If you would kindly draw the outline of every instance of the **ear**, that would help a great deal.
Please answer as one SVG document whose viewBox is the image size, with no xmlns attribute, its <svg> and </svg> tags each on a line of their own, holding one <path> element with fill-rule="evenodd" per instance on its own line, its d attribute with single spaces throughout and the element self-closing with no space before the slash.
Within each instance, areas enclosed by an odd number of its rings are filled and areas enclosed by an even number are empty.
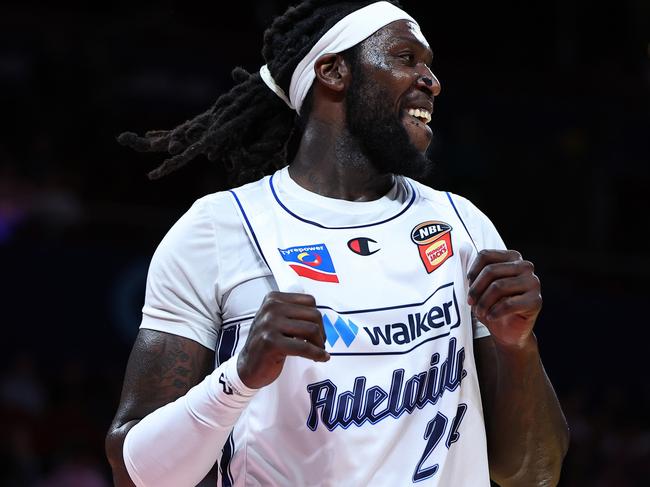
<svg viewBox="0 0 650 487">
<path fill-rule="evenodd" d="M 327 88 L 336 92 L 344 92 L 349 82 L 350 72 L 350 68 L 342 56 L 338 54 L 324 54 L 317 59 L 314 65 L 316 80 Z"/>
</svg>

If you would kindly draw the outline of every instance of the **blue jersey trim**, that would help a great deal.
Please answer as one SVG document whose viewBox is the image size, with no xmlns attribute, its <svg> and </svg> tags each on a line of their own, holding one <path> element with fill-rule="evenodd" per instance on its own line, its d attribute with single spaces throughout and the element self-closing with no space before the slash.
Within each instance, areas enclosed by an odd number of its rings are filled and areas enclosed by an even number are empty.
<svg viewBox="0 0 650 487">
<path fill-rule="evenodd" d="M 233 318 L 226 320 L 222 322 L 222 328 L 236 324 L 247 320 L 255 318 L 255 314 L 249 314 L 251 315 L 240 316 L 242 317 Z"/>
<path fill-rule="evenodd" d="M 475 242 L 465 223 L 456 207 L 456 206 L 449 192 L 445 192 L 455 212 L 462 224 L 477 252 L 479 252 L 479 251 Z"/>
<path fill-rule="evenodd" d="M 243 217 L 247 225 L 254 240 L 254 242 L 262 258 L 269 269 L 270 267 L 266 258 L 262 250 L 255 233 L 249 220 L 238 197 L 234 191 L 230 190 L 229 192 L 233 195 Z"/>
<path fill-rule="evenodd" d="M 239 323 L 237 326 L 233 326 L 221 329 L 219 342 L 216 351 L 216 361 L 217 367 L 233 356 L 239 340 Z"/>
<path fill-rule="evenodd" d="M 446 337 L 450 335 L 451 331 L 434 337 L 432 337 L 427 339 L 421 342 L 409 349 L 400 351 L 388 352 L 329 352 L 329 355 L 334 356 L 359 356 L 382 355 L 401 355 L 406 354 L 411 352 L 417 348 L 431 341 Z M 460 326 L 460 322 L 459 322 L 454 328 L 458 328 Z"/>
<path fill-rule="evenodd" d="M 219 343 L 215 352 L 217 367 L 233 356 L 237 348 L 240 335 L 240 324 L 221 330 Z M 234 480 L 230 471 L 230 465 L 235 449 L 234 441 L 231 433 L 222 450 L 222 455 L 217 470 L 217 486 L 218 484 L 218 477 L 221 473 L 221 483 L 222 487 L 232 487 Z"/>
<path fill-rule="evenodd" d="M 415 190 L 408 180 L 407 182 L 411 189 L 412 195 L 410 200 L 406 206 L 397 214 L 389 218 L 379 222 L 361 225 L 340 227 L 331 227 L 320 224 L 320 223 L 303 218 L 294 213 L 283 204 L 276 193 L 273 183 L 273 179 L 274 175 L 272 175 L 269 180 L 270 188 L 276 201 L 283 210 L 293 217 L 305 223 L 325 229 L 339 230 L 366 228 L 386 223 L 397 218 L 406 212 L 411 207 L 415 200 L 416 194 Z"/>
<path fill-rule="evenodd" d="M 321 305 L 315 306 L 319 309 L 327 309 L 335 312 L 340 315 L 356 314 L 361 313 L 383 311 L 404 308 L 420 306 L 424 304 L 434 295 L 440 290 L 454 285 L 454 282 L 450 282 L 439 287 L 425 299 L 422 302 L 391 306 L 387 307 L 380 308 L 366 309 L 346 311 L 340 311 L 327 306 Z"/>
<path fill-rule="evenodd" d="M 235 448 L 232 432 L 228 438 L 224 446 L 220 464 L 220 469 L 222 476 L 222 487 L 232 487 L 234 483 L 234 479 L 230 470 L 230 462 L 232 458 Z"/>
</svg>

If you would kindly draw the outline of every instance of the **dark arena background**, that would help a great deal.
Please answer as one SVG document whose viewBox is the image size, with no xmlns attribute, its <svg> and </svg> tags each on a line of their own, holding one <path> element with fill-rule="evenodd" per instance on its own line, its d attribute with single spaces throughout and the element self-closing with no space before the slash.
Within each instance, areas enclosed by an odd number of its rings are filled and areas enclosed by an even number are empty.
<svg viewBox="0 0 650 487">
<path fill-rule="evenodd" d="M 258 70 L 263 28 L 289 1 L 229 2 L 189 0 L 42 3 L 4 0 L 0 7 L 0 264 L 2 344 L 0 359 L 0 486 L 105 486 L 111 482 L 102 440 L 117 405 L 126 360 L 139 323 L 148 263 L 156 246 L 173 222 L 200 196 L 225 188 L 222 169 L 202 159 L 164 179 L 150 183 L 145 175 L 163 159 L 155 155 L 140 155 L 115 143 L 118 133 L 172 127 L 206 109 L 231 83 L 229 72 L 236 65 Z M 650 411 L 648 287 L 649 164 L 650 4 L 644 0 L 605 2 L 562 0 L 519 2 L 404 2 L 405 8 L 418 19 L 436 54 L 433 69 L 443 84 L 433 121 L 437 170 L 428 184 L 467 196 L 491 217 L 508 245 L 534 262 L 542 283 L 544 306 L 536 330 L 546 368 L 557 390 L 572 431 L 572 443 L 563 471 L 561 486 L 620 487 L 650 485 Z"/>
</svg>

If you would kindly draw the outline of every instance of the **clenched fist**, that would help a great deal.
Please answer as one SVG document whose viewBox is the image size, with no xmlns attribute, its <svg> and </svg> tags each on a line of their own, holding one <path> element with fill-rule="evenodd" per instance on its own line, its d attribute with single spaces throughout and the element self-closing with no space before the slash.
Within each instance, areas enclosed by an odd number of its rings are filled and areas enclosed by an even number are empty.
<svg viewBox="0 0 650 487">
<path fill-rule="evenodd" d="M 532 263 L 523 259 L 519 252 L 512 250 L 482 250 L 472 265 L 468 273 L 469 285 L 468 302 L 472 307 L 473 314 L 487 327 L 498 345 L 522 347 L 530 337 L 537 317 L 542 307 L 540 281 L 534 273 L 534 267 Z"/>
<path fill-rule="evenodd" d="M 260 388 L 273 382 L 280 374 L 287 356 L 299 356 L 318 362 L 327 362 L 331 356 L 325 351 L 325 334 L 321 313 L 317 310 L 314 297 L 308 294 L 276 292 L 270 292 L 265 298 L 252 323 L 247 340 L 240 353 L 237 364 L 238 374 L 245 385 L 251 388 Z"/>
</svg>

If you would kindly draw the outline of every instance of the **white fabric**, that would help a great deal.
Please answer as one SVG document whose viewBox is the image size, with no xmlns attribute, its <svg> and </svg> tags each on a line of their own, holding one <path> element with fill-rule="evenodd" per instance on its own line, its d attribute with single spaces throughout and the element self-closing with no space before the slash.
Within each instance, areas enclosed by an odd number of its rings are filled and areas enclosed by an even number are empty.
<svg viewBox="0 0 650 487">
<path fill-rule="evenodd" d="M 259 72 L 262 79 L 266 85 L 292 109 L 294 108 L 291 102 L 282 88 L 276 83 L 271 74 L 266 64 L 260 68 Z"/>
<path fill-rule="evenodd" d="M 245 386 L 238 376 L 236 368 L 237 356 L 223 364 L 181 398 L 153 412 L 133 427 L 126 436 L 123 449 L 123 455 L 126 467 L 133 482 L 139 487 L 153 486 L 162 487 L 194 486 L 202 480 L 211 468 L 242 411 L 252 398 L 256 391 Z"/>
<path fill-rule="evenodd" d="M 233 429 L 233 449 L 227 469 L 219 473 L 233 477 L 235 486 L 246 483 L 270 485 L 404 485 L 411 482 L 414 469 L 424 450 L 424 426 L 440 412 L 452 422 L 458 402 L 457 393 L 446 392 L 439 403 L 397 418 L 387 418 L 378 423 L 328 430 L 320 424 L 315 433 L 305 427 L 310 404 L 306 388 L 312 369 L 299 359 L 288 359 L 282 377 L 286 380 L 258 391 Z M 151 264 L 142 326 L 188 337 L 217 350 L 217 360 L 224 360 L 242 348 L 251 322 L 265 294 L 279 287 L 244 230 L 235 200 L 226 192 L 203 197 L 182 217 L 161 243 Z M 307 238 L 300 217 L 324 226 L 337 227 L 384 221 L 406 210 L 404 214 L 392 221 L 404 221 L 375 239 L 383 245 L 377 256 L 387 255 L 385 249 L 397 245 L 394 256 L 402 247 L 408 259 L 397 262 L 360 257 L 360 272 L 367 272 L 368 283 L 380 282 L 387 268 L 390 274 L 422 265 L 409 236 L 414 208 L 429 207 L 430 219 L 450 222 L 456 255 L 429 276 L 437 280 L 453 280 L 463 320 L 458 349 L 463 346 L 468 377 L 462 381 L 461 393 L 471 407 L 459 431 L 461 440 L 452 444 L 449 450 L 463 453 L 447 455 L 440 465 L 440 470 L 434 477 L 444 483 L 427 485 L 464 485 L 468 462 L 479 477 L 487 475 L 480 403 L 473 361 L 469 307 L 465 304 L 467 285 L 464 277 L 477 252 L 445 195 L 401 177 L 388 195 L 374 202 L 351 202 L 318 196 L 295 184 L 285 168 L 273 176 L 277 197 L 296 217 L 286 215 L 281 238 L 298 238 L 298 243 L 311 244 L 329 232 L 310 225 Z M 506 248 L 491 222 L 467 200 L 454 194 L 454 201 L 478 248 Z M 411 272 L 402 285 L 356 295 L 347 292 L 351 306 L 365 307 L 363 300 L 379 299 L 385 307 L 413 293 L 411 303 L 423 292 Z M 354 378 L 366 367 L 343 362 L 336 356 L 324 366 L 340 393 L 354 390 Z M 406 370 L 405 380 L 425 368 L 401 357 L 397 368 L 386 357 L 370 369 Z M 235 191 L 246 195 L 248 203 L 263 195 L 268 179 Z M 391 373 L 375 377 L 372 371 L 364 374 L 370 386 L 380 386 L 387 392 Z M 348 273 L 348 258 L 330 249 L 339 273 Z M 258 232 L 261 240 L 275 241 L 279 232 L 271 225 Z M 299 281 L 306 291 L 314 293 L 313 282 L 288 273 L 285 282 Z M 378 431 L 374 441 L 360 439 L 368 428 Z M 487 335 L 487 330 L 478 323 L 473 331 L 474 338 Z M 205 327 L 204 317 L 216 314 L 211 330 Z M 408 207 L 412 194 L 411 183 L 418 195 L 413 207 Z M 259 205 L 265 210 L 272 207 L 266 195 Z M 345 252 L 345 239 L 336 239 L 337 246 Z M 344 442 L 342 434 L 364 442 Z M 394 422 L 404 434 L 391 434 Z M 363 227 L 354 236 L 368 236 Z M 200 468 L 209 470 L 212 457 Z M 394 450 L 400 454 L 399 460 L 388 454 Z M 387 456 L 377 452 L 389 445 Z M 482 485 L 482 479 L 466 485 Z M 323 470 L 325 477 L 313 477 Z M 343 315 L 354 320 L 356 315 Z"/>
<path fill-rule="evenodd" d="M 477 251 L 445 195 L 408 181 L 415 189 L 387 221 L 358 221 L 350 228 L 340 225 L 335 213 L 328 212 L 316 223 L 299 206 L 297 214 L 273 194 L 274 181 L 270 178 L 234 191 L 245 211 L 241 223 L 250 230 L 251 241 L 258 243 L 281 292 L 299 281 L 308 293 L 314 295 L 325 326 L 330 361 L 324 364 L 289 357 L 279 378 L 259 392 L 233 430 L 234 456 L 225 458 L 235 485 L 243 485 L 251 481 L 264 485 L 328 485 L 337 486 L 404 485 L 425 481 L 431 486 L 464 485 L 487 487 L 489 483 L 486 440 L 473 350 L 471 310 L 462 297 L 467 295 L 466 264 Z M 437 220 L 453 225 L 447 262 L 428 274 L 416 244 L 410 241 L 411 231 L 423 222 Z M 361 237 L 372 239 L 379 251 L 363 257 L 349 250 L 347 243 Z M 293 252 L 309 262 L 327 263 L 315 278 L 300 277 L 302 271 L 310 275 L 321 266 L 301 267 L 281 256 Z M 469 458 L 473 469 L 464 467 Z"/>
<path fill-rule="evenodd" d="M 357 10 L 346 16 L 329 29 L 318 41 L 297 66 L 293 73 L 290 85 L 288 101 L 284 92 L 273 79 L 265 64 L 259 71 L 266 85 L 286 102 L 289 107 L 300 113 L 301 106 L 315 78 L 314 66 L 317 59 L 326 53 L 339 53 L 354 46 L 385 26 L 397 20 L 409 20 L 417 25 L 416 21 L 408 14 L 394 5 L 384 1 L 380 1 Z"/>
<path fill-rule="evenodd" d="M 242 227 L 234 201 L 228 192 L 220 192 L 200 198 L 172 227 L 156 249 L 149 267 L 141 327 L 171 333 L 189 338 L 213 350 L 217 348 L 222 323 L 230 324 L 246 316 L 252 317 L 259 307 L 265 294 L 278 288 L 275 281 Z M 410 193 L 402 178 L 386 196 L 374 201 L 356 202 L 321 197 L 304 189 L 293 181 L 285 168 L 277 174 L 277 191 L 283 202 L 295 212 L 326 225 L 329 214 L 336 214 L 337 223 L 344 226 L 353 225 L 359 221 L 379 221 L 399 212 Z M 491 221 L 467 199 L 453 194 L 454 201 L 479 249 L 490 248 L 506 249 Z M 475 339 L 489 334 L 483 324 L 477 323 L 474 333 Z"/>
</svg>

